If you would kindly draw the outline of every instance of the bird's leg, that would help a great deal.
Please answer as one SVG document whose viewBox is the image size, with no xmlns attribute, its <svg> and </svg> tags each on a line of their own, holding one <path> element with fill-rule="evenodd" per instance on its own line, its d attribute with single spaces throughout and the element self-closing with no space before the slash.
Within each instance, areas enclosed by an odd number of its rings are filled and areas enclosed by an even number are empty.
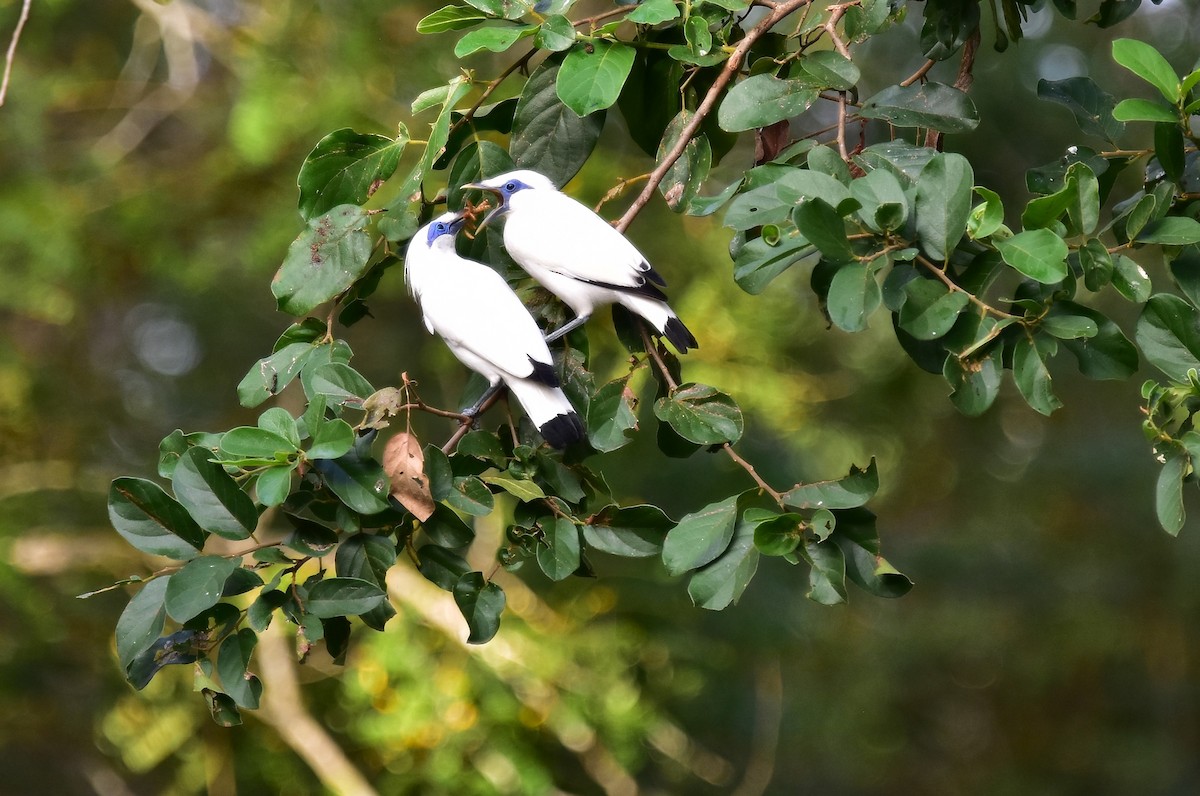
<svg viewBox="0 0 1200 796">
<path fill-rule="evenodd" d="M 474 419 L 478 414 L 485 403 L 500 389 L 500 385 L 493 385 L 488 388 L 474 404 L 466 409 L 462 410 L 461 414 L 469 418 Z"/>
<path fill-rule="evenodd" d="M 576 318 L 544 337 L 545 341 L 548 344 L 562 337 L 582 325 L 588 320 L 590 316 L 581 316 Z"/>
</svg>

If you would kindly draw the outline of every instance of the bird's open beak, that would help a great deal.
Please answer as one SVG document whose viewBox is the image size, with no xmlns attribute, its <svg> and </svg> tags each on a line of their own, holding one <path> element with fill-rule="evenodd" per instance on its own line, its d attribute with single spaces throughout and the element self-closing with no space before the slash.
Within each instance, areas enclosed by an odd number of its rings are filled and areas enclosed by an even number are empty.
<svg viewBox="0 0 1200 796">
<path fill-rule="evenodd" d="M 498 203 L 496 207 L 490 211 L 476 227 L 476 233 L 482 230 L 494 219 L 508 210 L 508 208 L 502 197 L 502 193 L 497 189 L 493 187 L 478 183 L 469 183 L 462 186 L 465 189 L 473 189 L 488 192 L 493 194 L 497 197 Z"/>
</svg>

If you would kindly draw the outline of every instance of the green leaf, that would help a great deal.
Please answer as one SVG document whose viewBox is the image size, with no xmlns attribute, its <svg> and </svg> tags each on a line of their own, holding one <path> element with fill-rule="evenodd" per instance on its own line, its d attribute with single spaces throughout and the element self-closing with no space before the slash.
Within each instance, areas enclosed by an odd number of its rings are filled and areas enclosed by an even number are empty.
<svg viewBox="0 0 1200 796">
<path fill-rule="evenodd" d="M 856 213 L 868 227 L 876 231 L 893 231 L 901 228 L 909 216 L 908 200 L 898 179 L 892 172 L 885 169 L 875 169 L 850 183 L 851 196 L 862 205 Z"/>
<path fill-rule="evenodd" d="M 737 230 L 745 230 L 770 224 L 782 224 L 788 221 L 794 207 L 804 199 L 821 199 L 833 207 L 838 207 L 851 196 L 848 188 L 836 179 L 827 174 L 797 167 L 770 165 L 748 172 L 747 177 L 763 169 L 763 183 L 747 190 L 736 196 L 727 209 L 724 220 L 724 224 Z"/>
<path fill-rule="evenodd" d="M 984 202 L 974 207 L 969 215 L 967 225 L 967 233 L 974 240 L 985 238 L 990 236 L 1003 226 L 1004 216 L 1004 209 L 1000 196 L 991 190 L 977 186 L 972 190 L 985 200 Z"/>
<path fill-rule="evenodd" d="M 1138 40 L 1121 38 L 1112 42 L 1112 57 L 1119 64 L 1158 89 L 1167 102 L 1173 104 L 1178 103 L 1181 98 L 1180 79 L 1168 62 L 1155 48 Z"/>
<path fill-rule="evenodd" d="M 867 329 L 869 317 L 882 303 L 882 294 L 876 275 L 881 267 L 886 264 L 886 258 L 881 257 L 864 264 L 855 262 L 842 265 L 833 276 L 826 298 L 826 308 L 830 319 L 835 326 L 847 332 L 856 332 Z"/>
<path fill-rule="evenodd" d="M 397 559 L 396 546 L 390 538 L 361 533 L 350 537 L 339 545 L 335 555 L 335 566 L 339 576 L 361 579 L 377 586 L 386 592 L 386 580 L 387 572 Z M 390 603 L 386 599 L 374 608 L 360 615 L 364 623 L 377 630 L 382 630 L 387 621 L 397 613 Z"/>
<path fill-rule="evenodd" d="M 780 121 L 800 115 L 815 102 L 819 92 L 806 81 L 798 80 L 780 79 L 771 74 L 759 74 L 743 79 L 727 92 L 718 109 L 717 120 L 720 127 L 730 133 L 765 127 Z"/>
<path fill-rule="evenodd" d="M 214 722 L 219 726 L 227 728 L 241 725 L 243 721 L 235 702 L 229 695 L 209 688 L 203 688 L 202 693 L 208 704 Z"/>
<path fill-rule="evenodd" d="M 175 470 L 172 483 L 176 498 L 204 530 L 232 540 L 247 539 L 257 526 L 258 513 L 251 498 L 244 492 L 222 466 L 212 461 L 212 452 L 204 448 L 194 447 L 181 457 Z"/>
<path fill-rule="evenodd" d="M 741 438 L 744 426 L 741 410 L 730 396 L 704 384 L 687 383 L 656 401 L 654 408 L 655 417 L 667 423 L 683 438 L 694 443 L 705 445 L 732 443 Z"/>
<path fill-rule="evenodd" d="M 1073 164 L 1067 169 L 1066 179 L 1071 188 L 1071 201 L 1067 207 L 1067 213 L 1072 223 L 1073 231 L 1078 234 L 1089 235 L 1094 232 L 1099 223 L 1101 201 L 1099 183 L 1094 173 L 1086 163 L 1078 162 Z"/>
<path fill-rule="evenodd" d="M 840 479 L 797 485 L 783 495 L 783 500 L 786 505 L 799 509 L 823 508 L 828 509 L 842 509 L 863 506 L 877 492 L 879 484 L 875 461 L 873 457 L 865 471 L 853 466 L 848 475 Z"/>
<path fill-rule="evenodd" d="M 290 597 L 288 593 L 282 590 L 266 590 L 261 592 L 247 610 L 247 622 L 251 629 L 261 633 L 269 626 L 274 612 L 280 608 L 289 601 Z"/>
<path fill-rule="evenodd" d="M 558 98 L 580 118 L 609 107 L 616 101 L 632 67 L 636 51 L 633 47 L 600 39 L 594 39 L 590 42 L 576 44 L 567 54 L 558 72 L 556 83 Z"/>
<path fill-rule="evenodd" d="M 536 552 L 536 559 L 543 572 L 553 581 L 560 581 L 568 577 L 579 569 L 581 560 L 580 533 L 578 526 L 568 518 L 559 516 L 555 518 L 554 522 L 543 524 L 545 534 L 544 543 L 538 546 Z"/>
<path fill-rule="evenodd" d="M 1157 518 L 1162 528 L 1173 536 L 1177 536 L 1183 526 L 1186 517 L 1183 501 L 1183 491 L 1184 479 L 1188 471 L 1188 456 L 1174 451 L 1166 460 L 1157 478 L 1155 494 L 1155 505 Z"/>
<path fill-rule="evenodd" d="M 610 505 L 598 512 L 583 525 L 583 537 L 589 547 L 611 555 L 626 557 L 645 557 L 657 555 L 662 548 L 666 534 L 675 524 L 661 509 L 653 505 L 641 505 L 626 507 Z"/>
<path fill-rule="evenodd" d="M 964 234 L 971 211 L 970 202 L 973 184 L 973 170 L 965 157 L 954 153 L 938 153 L 922 168 L 916 183 L 915 211 L 917 236 L 922 246 L 934 261 L 945 262 Z"/>
<path fill-rule="evenodd" d="M 240 558 L 209 555 L 193 559 L 172 575 L 165 591 L 164 606 L 167 614 L 176 622 L 184 623 L 213 607 L 220 600 L 226 581 L 241 564 Z"/>
<path fill-rule="evenodd" d="M 1200 221 L 1189 217 L 1179 216 L 1169 216 L 1149 223 L 1146 227 L 1136 234 L 1135 242 L 1142 243 L 1180 246 L 1200 243 Z"/>
<path fill-rule="evenodd" d="M 951 291 L 941 281 L 917 278 L 906 283 L 903 288 L 905 300 L 900 310 L 898 320 L 900 328 L 919 340 L 934 340 L 948 333 L 969 303 L 969 297 L 963 291 Z"/>
<path fill-rule="evenodd" d="M 760 510 L 747 510 L 743 516 L 743 522 L 751 523 L 754 531 L 754 545 L 762 554 L 772 556 L 784 556 L 793 552 L 803 540 L 804 519 L 800 515 L 791 513 L 762 512 L 765 516 L 756 518 L 756 521 L 751 521 L 751 512 Z"/>
<path fill-rule="evenodd" d="M 374 387 L 360 374 L 347 364 L 340 362 L 330 362 L 314 369 L 309 380 L 305 386 L 310 398 L 320 395 L 325 396 L 331 405 L 343 405 L 360 406 L 364 400 L 375 392 Z"/>
<path fill-rule="evenodd" d="M 492 26 L 470 31 L 463 36 L 455 45 L 454 52 L 456 57 L 462 58 L 484 49 L 493 52 L 502 52 L 508 49 L 520 39 L 534 34 L 537 29 L 534 25 L 522 25 L 520 26 Z"/>
<path fill-rule="evenodd" d="M 1091 238 L 1079 250 L 1080 263 L 1084 274 L 1084 283 L 1088 290 L 1097 291 L 1111 282 L 1113 274 L 1113 260 L 1104 243 L 1096 238 Z"/>
<path fill-rule="evenodd" d="M 1148 300 L 1137 322 L 1135 335 L 1138 346 L 1148 361 L 1176 382 L 1186 383 L 1188 369 L 1200 369 L 1200 312 L 1182 298 L 1168 294 L 1156 294 Z"/>
<path fill-rule="evenodd" d="M 407 133 L 393 139 L 380 135 L 359 133 L 349 128 L 341 128 L 323 137 L 308 155 L 301 167 L 297 180 L 299 191 L 298 208 L 303 218 L 307 221 L 328 212 L 338 205 L 363 205 L 380 184 L 395 172 L 408 139 Z"/>
<path fill-rule="evenodd" d="M 1117 324 L 1097 310 L 1070 302 L 1060 301 L 1055 306 L 1058 311 L 1071 313 L 1073 317 L 1089 319 L 1097 330 L 1095 334 L 1081 339 L 1064 340 L 1062 345 L 1077 358 L 1080 371 L 1088 378 L 1100 380 L 1125 380 L 1133 376 L 1139 365 L 1137 349 L 1126 337 Z"/>
<path fill-rule="evenodd" d="M 823 605 L 836 605 L 846 602 L 847 596 L 845 584 L 845 560 L 840 548 L 835 544 L 810 541 L 805 544 L 805 555 L 811 565 L 807 598 Z"/>
<path fill-rule="evenodd" d="M 1014 380 L 1022 396 L 1035 411 L 1047 416 L 1062 406 L 1062 402 L 1053 394 L 1051 377 L 1043 359 L 1044 354 L 1037 344 L 1027 336 L 1018 337 L 1014 345 L 1012 370 Z"/>
<path fill-rule="evenodd" d="M 452 550 L 433 544 L 425 544 L 418 550 L 419 570 L 424 577 L 445 591 L 452 591 L 461 577 L 470 571 L 470 566 L 462 556 Z"/>
<path fill-rule="evenodd" d="M 700 15 L 690 15 L 684 23 L 684 35 L 691 55 L 696 58 L 703 58 L 709 55 L 712 49 L 713 41 L 712 35 L 709 29 L 709 21 Z"/>
<path fill-rule="evenodd" d="M 1131 98 L 1120 101 L 1113 111 L 1113 117 L 1120 122 L 1139 121 L 1174 123 L 1179 123 L 1179 116 L 1176 110 L 1159 102 L 1137 98 Z"/>
<path fill-rule="evenodd" d="M 250 709 L 258 709 L 262 688 L 260 679 L 247 671 L 251 657 L 258 641 L 256 633 L 248 628 L 242 628 L 236 633 L 229 635 L 220 645 L 217 663 L 217 673 L 225 690 L 239 707 Z"/>
<path fill-rule="evenodd" d="M 693 575 L 688 584 L 688 594 L 696 606 L 710 610 L 722 610 L 731 604 L 735 604 L 756 572 L 760 555 L 754 544 L 754 525 L 743 522 L 738 524 L 736 531 L 726 549 L 713 561 Z"/>
<path fill-rule="evenodd" d="M 945 133 L 964 133 L 975 129 L 979 123 L 979 115 L 974 103 L 967 94 L 954 87 L 931 81 L 926 83 L 907 86 L 892 86 L 874 95 L 863 103 L 858 114 L 864 118 L 884 120 L 897 127 L 917 127 L 933 129 Z"/>
<path fill-rule="evenodd" d="M 460 577 L 453 589 L 453 595 L 456 603 L 467 622 L 469 630 L 468 643 L 481 644 L 491 640 L 499 629 L 500 619 L 506 602 L 504 593 L 497 584 L 485 580 L 482 572 L 468 572 Z"/>
<path fill-rule="evenodd" d="M 355 435 L 351 426 L 342 419 L 332 419 L 324 422 L 317 428 L 314 434 L 310 448 L 305 452 L 308 459 L 337 459 L 350 451 L 355 441 Z"/>
<path fill-rule="evenodd" d="M 530 11 L 533 4 L 528 0 L 464 0 L 470 5 L 491 16 L 512 20 L 520 18 Z"/>
<path fill-rule="evenodd" d="M 171 576 L 168 575 L 149 581 L 132 597 L 117 621 L 115 634 L 118 657 L 123 669 L 127 671 L 134 659 L 152 646 L 163 630 L 166 614 L 164 605 L 165 591 Z"/>
<path fill-rule="evenodd" d="M 858 82 L 861 76 L 860 70 L 853 62 L 834 50 L 819 50 L 808 52 L 796 62 L 799 68 L 811 78 L 820 88 L 844 91 L 852 89 Z"/>
<path fill-rule="evenodd" d="M 952 388 L 950 399 L 956 408 L 965 416 L 974 417 L 981 415 L 993 404 L 999 392 L 1003 371 L 997 356 L 989 355 L 977 359 L 973 358 L 961 359 L 956 356 L 947 356 L 943 368 L 943 376 Z"/>
<path fill-rule="evenodd" d="M 591 444 L 598 451 L 607 452 L 619 449 L 633 440 L 628 432 L 638 428 L 635 408 L 637 398 L 628 385 L 628 376 L 607 383 L 597 390 L 588 405 L 587 416 L 588 439 Z"/>
<path fill-rule="evenodd" d="M 668 532 L 663 543 L 662 556 L 665 567 L 669 574 L 675 575 L 704 566 L 718 557 L 727 549 L 733 536 L 737 519 L 739 494 L 711 504 L 682 518 L 676 526 Z"/>
<path fill-rule="evenodd" d="M 443 505 L 437 505 L 432 515 L 422 522 L 422 529 L 431 541 L 442 547 L 454 549 L 464 548 L 474 541 L 475 535 L 473 529 L 462 521 L 455 512 Z"/>
<path fill-rule="evenodd" d="M 648 25 L 654 25 L 680 17 L 680 11 L 673 0 L 643 0 L 636 9 L 630 12 L 625 18 L 629 21 L 637 24 Z"/>
<path fill-rule="evenodd" d="M 494 507 L 494 499 L 492 494 L 479 478 L 473 476 L 453 478 L 452 486 L 446 498 L 449 505 L 469 515 L 482 517 L 490 514 Z"/>
<path fill-rule="evenodd" d="M 547 17 L 537 31 L 534 43 L 540 49 L 552 52 L 560 52 L 569 49 L 574 43 L 576 39 L 576 33 L 573 23 L 568 19 L 560 14 L 555 14 Z"/>
<path fill-rule="evenodd" d="M 559 186 L 565 185 L 576 174 L 592 152 L 604 123 L 604 113 L 598 113 L 581 118 L 558 98 L 556 86 L 560 65 L 549 58 L 534 71 L 522 90 L 515 112 L 509 146 L 509 152 L 517 168 L 535 168 Z"/>
<path fill-rule="evenodd" d="M 360 578 L 339 576 L 322 580 L 310 588 L 305 605 L 306 612 L 319 618 L 330 618 L 338 616 L 361 615 L 376 608 L 386 600 L 386 593 L 379 585 Z"/>
<path fill-rule="evenodd" d="M 1056 314 L 1044 318 L 1041 325 L 1042 329 L 1051 335 L 1062 340 L 1070 340 L 1093 337 L 1098 334 L 1099 328 L 1095 321 L 1085 316 L 1066 314 Z"/>
<path fill-rule="evenodd" d="M 517 479 L 503 475 L 483 475 L 482 480 L 487 483 L 497 486 L 517 498 L 522 502 L 528 502 L 546 497 L 545 493 L 534 481 L 526 479 Z"/>
<path fill-rule="evenodd" d="M 168 495 L 157 484 L 144 479 L 124 477 L 113 480 L 108 495 L 108 516 L 115 530 L 131 545 L 142 552 L 182 560 L 191 559 L 203 546 L 207 534 L 192 518 L 184 507 Z"/>
<path fill-rule="evenodd" d="M 700 134 L 688 141 L 683 153 L 667 171 L 659 185 L 659 189 L 671 209 L 676 212 L 684 212 L 690 208 L 710 170 L 712 161 L 712 151 L 707 136 Z M 690 110 L 682 110 L 668 124 L 658 149 L 656 159 L 661 163 L 669 152 L 675 147 L 685 127 L 696 115 Z"/>
<path fill-rule="evenodd" d="M 282 391 L 303 368 L 315 349 L 312 344 L 304 342 L 295 342 L 276 351 L 268 357 L 261 359 L 253 366 L 237 386 L 237 393 L 240 404 L 245 407 L 254 407 Z"/>
<path fill-rule="evenodd" d="M 1130 258 L 1122 254 L 1117 254 L 1112 259 L 1114 267 L 1111 280 L 1114 288 L 1125 298 L 1130 301 L 1139 304 L 1145 303 L 1151 295 L 1152 286 L 1149 276 L 1139 264 Z"/>
<path fill-rule="evenodd" d="M 875 515 L 867 510 L 858 509 L 838 514 L 837 528 L 831 539 L 841 550 L 845 558 L 846 573 L 852 582 L 873 596 L 885 598 L 896 598 L 908 593 L 912 587 L 912 582 L 881 556 L 878 537 L 875 527 Z"/>
<path fill-rule="evenodd" d="M 854 259 L 854 255 L 846 236 L 845 223 L 841 214 L 824 200 L 818 198 L 805 200 L 792 212 L 792 217 L 801 234 L 811 243 L 819 249 L 824 259 L 831 262 L 846 262 Z"/>
<path fill-rule="evenodd" d="M 1183 131 L 1178 123 L 1159 123 L 1155 125 L 1154 138 L 1155 155 L 1168 180 L 1179 183 L 1185 174 L 1186 164 L 1186 152 Z"/>
<path fill-rule="evenodd" d="M 365 210 L 353 205 L 340 205 L 308 222 L 308 227 L 291 245 L 283 263 L 272 282 L 271 288 L 281 311 L 294 315 L 303 315 L 347 289 L 365 272 L 371 253 L 372 244 L 366 229 L 369 219 Z"/>
<path fill-rule="evenodd" d="M 235 428 L 226 433 L 222 438 L 219 452 L 224 460 L 233 461 L 241 459 L 259 459 L 266 460 L 285 459 L 296 451 L 296 446 L 287 439 L 276 433 L 255 427 L 244 426 Z"/>
<path fill-rule="evenodd" d="M 738 250 L 734 260 L 735 267 L 734 276 L 735 282 L 749 294 L 756 295 L 764 291 L 770 282 L 801 259 L 818 254 L 817 250 L 802 237 L 796 236 L 773 246 L 761 237 L 747 242 Z"/>
<path fill-rule="evenodd" d="M 221 434 L 213 434 L 205 432 L 195 432 L 186 434 L 180 429 L 176 429 L 161 441 L 159 447 L 158 473 L 161 477 L 169 479 L 173 476 L 174 471 L 180 457 L 194 446 L 201 446 L 213 450 L 219 448 Z"/>
<path fill-rule="evenodd" d="M 388 509 L 389 481 L 380 464 L 369 456 L 369 445 L 357 442 L 355 447 L 348 453 L 336 459 L 313 459 L 312 465 L 332 492 L 348 507 L 362 514 L 375 514 Z"/>
<path fill-rule="evenodd" d="M 1066 258 L 1069 252 L 1068 246 L 1062 238 L 1048 229 L 1025 230 L 996 244 L 1005 262 L 1024 275 L 1043 284 L 1055 284 L 1066 278 L 1067 274 Z"/>
<path fill-rule="evenodd" d="M 126 677 L 129 683 L 139 690 L 145 688 L 158 671 L 169 665 L 189 664 L 197 661 L 200 655 L 198 644 L 201 634 L 191 630 L 182 630 L 167 636 L 156 639 L 146 650 L 135 658 L 126 669 Z"/>
<path fill-rule="evenodd" d="M 450 5 L 437 10 L 421 19 L 416 26 L 417 32 L 423 34 L 431 34 L 463 29 L 472 27 L 487 19 L 487 15 L 474 8 L 463 6 Z"/>
<path fill-rule="evenodd" d="M 1037 92 L 1039 98 L 1063 104 L 1072 112 L 1081 131 L 1086 134 L 1104 138 L 1114 143 L 1124 131 L 1124 125 L 1111 116 L 1117 102 L 1113 96 L 1099 87 L 1090 77 L 1083 76 L 1054 81 L 1042 79 L 1038 81 Z"/>
</svg>

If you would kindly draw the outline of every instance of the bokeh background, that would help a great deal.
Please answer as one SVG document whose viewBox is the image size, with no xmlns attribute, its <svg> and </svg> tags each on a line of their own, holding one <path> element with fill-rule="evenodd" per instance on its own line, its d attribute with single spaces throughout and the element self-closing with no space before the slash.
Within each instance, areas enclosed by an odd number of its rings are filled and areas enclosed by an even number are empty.
<svg viewBox="0 0 1200 796">
<path fill-rule="evenodd" d="M 599 562 L 600 580 L 553 585 L 534 571 L 505 577 L 511 605 L 495 642 L 472 649 L 452 601 L 401 564 L 390 587 L 400 612 L 382 635 L 360 628 L 344 669 L 319 658 L 299 667 L 283 634 L 265 638 L 255 664 L 273 698 L 238 729 L 216 727 L 183 666 L 165 671 L 141 694 L 122 681 L 111 634 L 128 594 L 116 590 L 82 601 L 75 596 L 153 567 L 106 526 L 105 490 L 116 475 L 154 476 L 158 441 L 173 430 L 220 430 L 254 420 L 237 405 L 234 386 L 290 320 L 275 311 L 268 282 L 300 227 L 294 176 L 314 142 L 337 127 L 389 134 L 402 121 L 418 134 L 427 120 L 410 118 L 410 100 L 456 73 L 451 35 L 419 37 L 414 22 L 441 3 L 374 0 L 174 0 L 38 0 L 19 45 L 7 103 L 0 109 L 0 776 L 0 794 L 145 794 L 490 793 L 1179 794 L 1200 792 L 1200 528 L 1191 520 L 1176 540 L 1159 531 L 1153 516 L 1154 462 L 1140 432 L 1139 383 L 1086 382 L 1068 361 L 1051 368 L 1065 408 L 1046 419 L 1030 411 L 1009 384 L 985 417 L 965 420 L 948 405 L 945 384 L 907 361 L 882 314 L 858 336 L 826 329 L 803 268 L 793 268 L 757 298 L 736 288 L 719 219 L 682 219 L 653 206 L 630 232 L 672 284 L 673 304 L 702 341 L 684 373 L 733 393 L 749 414 L 743 451 L 776 486 L 837 476 L 877 455 L 884 485 L 874 504 L 887 557 L 917 583 L 910 596 L 886 602 L 852 589 L 850 605 L 827 609 L 807 601 L 805 572 L 767 560 L 739 605 L 717 615 L 696 609 L 654 563 Z M 981 48 L 973 93 L 984 123 L 948 145 L 973 157 L 977 178 L 1018 208 L 1026 197 L 1022 174 L 1079 142 L 1066 109 L 1036 100 L 1036 79 L 1089 74 L 1117 96 L 1148 95 L 1108 57 L 1111 37 L 1128 35 L 1155 43 L 1181 72 L 1195 66 L 1200 13 L 1194 0 L 1164 0 L 1109 31 L 1066 21 L 1047 8 L 1031 15 L 1025 41 L 1003 53 Z M 389 272 L 367 320 L 347 332 L 359 368 L 379 387 L 410 373 L 428 399 L 453 404 L 467 374 L 422 330 L 397 272 Z M 679 517 L 746 476 L 721 457 L 662 460 L 648 437 L 601 461 L 611 485 L 630 502 L 653 500 Z M 922 3 L 911 3 L 909 22 L 863 47 L 864 95 L 907 76 L 921 63 L 916 34 Z M 614 112 L 601 146 L 569 190 L 589 200 L 651 165 L 628 141 Z M 595 320 L 592 346 L 618 365 L 606 317 Z M 21 3 L 0 0 L 0 33 L 7 42 Z M 487 78 L 506 62 L 482 55 L 467 63 Z M 730 175 L 753 158 L 748 146 L 727 156 Z M 436 440 L 450 429 L 424 419 L 417 432 Z M 1129 334 L 1133 312 L 1103 299 Z M 1143 146 L 1150 130 L 1131 125 L 1128 146 Z M 827 125 L 819 109 L 796 129 Z M 1151 269 L 1157 289 L 1170 289 L 1167 274 Z"/>
</svg>

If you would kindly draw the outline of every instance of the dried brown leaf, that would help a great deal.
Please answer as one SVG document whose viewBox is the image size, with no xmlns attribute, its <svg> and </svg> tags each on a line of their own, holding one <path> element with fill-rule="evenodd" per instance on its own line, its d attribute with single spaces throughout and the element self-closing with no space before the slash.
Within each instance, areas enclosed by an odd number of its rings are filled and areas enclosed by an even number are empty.
<svg viewBox="0 0 1200 796">
<path fill-rule="evenodd" d="M 420 443 L 416 436 L 410 432 L 402 432 L 395 435 L 387 442 L 383 454 L 383 468 L 391 480 L 391 494 L 420 521 L 425 521 L 433 514 L 435 506 L 423 468 L 424 462 Z"/>
</svg>

